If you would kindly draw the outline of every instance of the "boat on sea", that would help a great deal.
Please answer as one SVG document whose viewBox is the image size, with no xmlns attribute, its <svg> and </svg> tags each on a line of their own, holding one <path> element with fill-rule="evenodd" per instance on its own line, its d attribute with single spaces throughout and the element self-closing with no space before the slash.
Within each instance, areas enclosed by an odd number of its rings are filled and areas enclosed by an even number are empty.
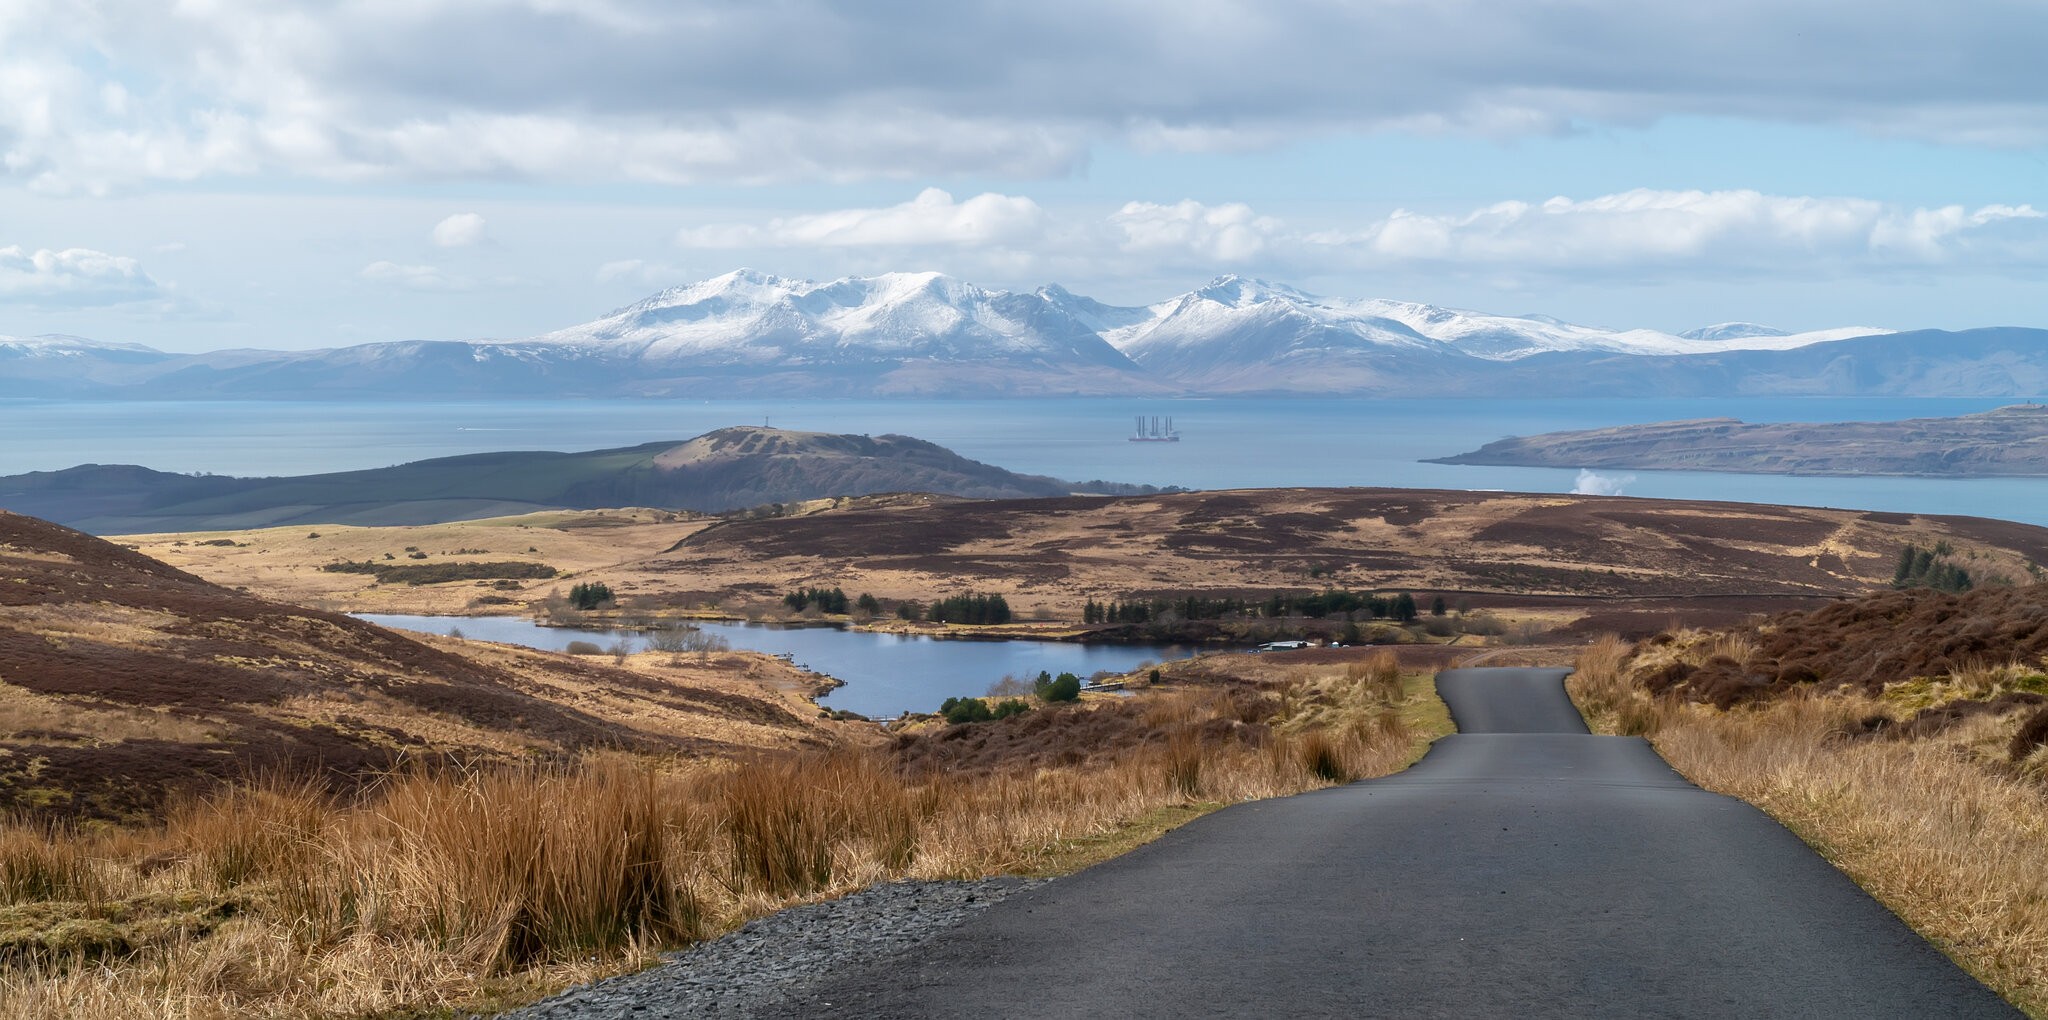
<svg viewBox="0 0 2048 1020">
<path fill-rule="evenodd" d="M 1132 442 L 1180 442 L 1180 437 L 1174 426 L 1172 417 L 1150 416 L 1136 416 L 1134 434 L 1128 438 Z"/>
</svg>

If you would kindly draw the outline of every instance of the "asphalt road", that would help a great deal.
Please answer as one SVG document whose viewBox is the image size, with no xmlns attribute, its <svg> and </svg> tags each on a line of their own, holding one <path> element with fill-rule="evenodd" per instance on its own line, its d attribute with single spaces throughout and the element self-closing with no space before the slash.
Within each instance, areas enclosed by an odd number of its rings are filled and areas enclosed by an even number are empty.
<svg viewBox="0 0 2048 1020">
<path fill-rule="evenodd" d="M 2019 1015 L 1760 811 L 1687 784 L 1641 739 L 1591 736 L 1562 691 L 1562 670 L 1476 669 L 1444 672 L 1438 684 L 1461 728 L 1405 773 L 1305 795 L 1232 807 L 1199 820 L 1125 856 L 1001 902 L 919 951 L 848 973 L 787 1010 L 787 1016 L 967 1017 L 1208 1016 L 2014 1017 Z"/>
</svg>

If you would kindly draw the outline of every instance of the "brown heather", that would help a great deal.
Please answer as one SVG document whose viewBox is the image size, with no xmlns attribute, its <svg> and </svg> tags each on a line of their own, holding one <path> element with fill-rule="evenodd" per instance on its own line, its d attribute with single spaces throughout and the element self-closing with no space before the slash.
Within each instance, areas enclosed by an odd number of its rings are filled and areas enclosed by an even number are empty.
<svg viewBox="0 0 2048 1020">
<path fill-rule="evenodd" d="M 1826 692 L 1809 685 L 1792 687 L 1772 698 L 1721 709 L 1685 697 L 1681 689 L 1652 696 L 1645 684 L 1674 662 L 1744 664 L 1757 653 L 1742 636 L 1679 632 L 1646 644 L 1633 660 L 1628 643 L 1607 637 L 1586 648 L 1568 685 L 1596 730 L 1645 735 L 1680 773 L 1709 790 L 1747 800 L 1778 819 L 1975 975 L 2035 1017 L 2048 1015 L 2048 789 L 2036 753 L 2014 765 L 2004 755 L 2019 716 L 1981 711 L 1919 729 L 1899 724 L 1927 699 L 1996 691 L 2019 671 L 2006 667 L 1963 668 L 1940 678 L 1901 682 L 1878 694 L 1849 686 Z"/>
<path fill-rule="evenodd" d="M 1186 817 L 1222 803 L 1279 795 L 1398 769 L 1414 755 L 1416 739 L 1401 713 L 1429 697 L 1385 662 L 1365 668 L 1303 667 L 1269 696 L 1193 687 L 1039 713 L 1122 711 L 1143 722 L 1146 737 L 1076 764 L 948 771 L 909 766 L 886 749 L 793 752 L 745 763 L 666 762 L 621 754 L 589 756 L 571 766 L 395 773 L 351 803 L 308 785 L 266 781 L 175 805 L 159 828 L 78 830 L 25 823 L 0 824 L 0 1018 L 259 1017 L 356 1016 L 494 1007 L 650 961 L 654 952 L 728 929 L 752 916 L 894 878 L 949 878 L 1070 868 L 1094 847 L 1122 845 L 1163 816 Z"/>
</svg>

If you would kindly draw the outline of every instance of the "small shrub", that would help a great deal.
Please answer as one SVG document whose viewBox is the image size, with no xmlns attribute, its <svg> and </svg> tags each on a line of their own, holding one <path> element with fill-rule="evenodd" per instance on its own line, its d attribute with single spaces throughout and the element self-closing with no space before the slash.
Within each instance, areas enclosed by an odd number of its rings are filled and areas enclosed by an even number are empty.
<svg viewBox="0 0 2048 1020">
<path fill-rule="evenodd" d="M 587 611 L 593 610 L 606 603 L 615 602 L 615 594 L 604 582 L 585 582 L 573 586 L 569 594 L 569 602 L 574 609 Z"/>
<path fill-rule="evenodd" d="M 950 724 L 962 724 L 992 720 L 996 716 L 984 700 L 977 698 L 948 698 L 948 699 L 940 705 L 940 713 Z"/>
<path fill-rule="evenodd" d="M 1048 673 L 1042 671 L 1034 686 L 1034 691 L 1041 700 L 1052 703 L 1077 701 L 1082 685 L 1081 679 L 1073 673 L 1063 672 L 1056 678 L 1051 677 Z"/>
<path fill-rule="evenodd" d="M 1027 701 L 1012 698 L 997 702 L 992 711 L 992 718 L 998 720 L 1030 712 L 1032 710 L 1031 706 Z"/>
<path fill-rule="evenodd" d="M 592 656 L 605 654 L 605 649 L 595 642 L 580 640 L 571 640 L 564 649 L 568 654 Z"/>
</svg>

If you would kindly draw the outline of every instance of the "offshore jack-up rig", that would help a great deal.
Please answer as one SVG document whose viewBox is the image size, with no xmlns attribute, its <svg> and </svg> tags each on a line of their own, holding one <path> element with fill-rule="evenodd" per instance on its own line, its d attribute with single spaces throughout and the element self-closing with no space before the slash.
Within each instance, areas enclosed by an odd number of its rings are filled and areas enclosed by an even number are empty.
<svg viewBox="0 0 2048 1020">
<path fill-rule="evenodd" d="M 1132 442 L 1179 442 L 1181 438 L 1175 429 L 1172 417 L 1149 416 L 1135 416 L 1135 432 L 1128 439 Z"/>
</svg>

